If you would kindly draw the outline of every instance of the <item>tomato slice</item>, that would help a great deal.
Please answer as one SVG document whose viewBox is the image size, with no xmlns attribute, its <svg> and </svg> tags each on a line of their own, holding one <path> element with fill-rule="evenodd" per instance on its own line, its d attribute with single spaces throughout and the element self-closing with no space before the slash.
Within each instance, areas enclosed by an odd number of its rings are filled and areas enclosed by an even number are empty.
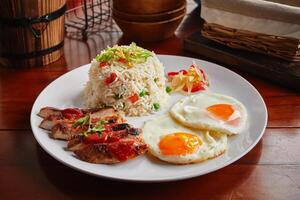
<svg viewBox="0 0 300 200">
<path fill-rule="evenodd" d="M 182 72 L 183 75 L 187 75 L 185 74 L 189 73 L 185 70 L 181 70 L 178 72 Z"/>
<path fill-rule="evenodd" d="M 106 61 L 104 61 L 100 63 L 99 66 L 101 68 L 106 67 L 104 66 L 108 66 L 108 62 Z"/>
<path fill-rule="evenodd" d="M 206 76 L 203 70 L 201 69 L 199 69 L 201 73 L 203 76 L 204 80 L 206 80 Z"/>
<path fill-rule="evenodd" d="M 138 101 L 139 98 L 137 94 L 132 95 L 134 96 L 129 97 L 129 99 L 131 102 L 132 103 L 136 103 L 134 102 Z"/>
<path fill-rule="evenodd" d="M 76 108 L 69 108 L 62 110 L 62 114 L 65 118 L 70 119 L 75 119 L 79 118 L 84 115 L 80 109 Z"/>
<path fill-rule="evenodd" d="M 116 142 L 120 141 L 120 138 L 114 135 L 112 135 L 108 137 L 107 138 L 105 142 L 110 143 Z"/>
<path fill-rule="evenodd" d="M 92 144 L 99 143 L 103 142 L 103 138 L 102 140 L 97 133 L 92 133 L 94 134 L 90 134 L 84 138 L 84 141 L 88 143 L 94 143 Z"/>
<path fill-rule="evenodd" d="M 111 143 L 111 145 L 109 145 L 109 150 L 115 155 L 118 160 L 123 161 L 130 159 L 130 158 L 136 154 L 134 148 L 134 142 L 132 141 L 118 141 L 120 142 Z"/>
<path fill-rule="evenodd" d="M 181 70 L 178 72 L 168 72 L 168 74 L 166 74 L 170 77 L 177 75 L 181 72 L 184 76 L 185 75 L 188 73 L 186 70 Z"/>
<path fill-rule="evenodd" d="M 168 72 L 167 76 L 168 75 L 170 77 L 174 76 L 180 73 L 178 72 Z"/>
<path fill-rule="evenodd" d="M 117 74 L 115 73 L 111 73 L 111 77 L 110 75 L 112 82 L 116 80 L 117 76 Z"/>
<path fill-rule="evenodd" d="M 118 62 L 125 63 L 128 61 L 124 58 L 120 58 L 119 57 Z"/>
<path fill-rule="evenodd" d="M 202 82 L 200 82 L 200 83 L 195 85 L 194 83 L 193 86 L 191 90 L 191 92 L 197 92 L 205 89 L 203 86 Z M 189 90 L 187 89 L 189 88 L 185 87 L 182 89 L 187 92 Z"/>
<path fill-rule="evenodd" d="M 201 85 L 203 84 L 198 84 L 200 85 L 193 86 L 192 90 L 191 91 L 191 92 L 195 92 L 200 91 L 206 89 Z"/>
<path fill-rule="evenodd" d="M 117 74 L 113 72 L 114 73 L 112 73 L 107 77 L 106 77 L 105 81 L 105 85 L 108 85 L 115 81 L 117 77 Z"/>
</svg>

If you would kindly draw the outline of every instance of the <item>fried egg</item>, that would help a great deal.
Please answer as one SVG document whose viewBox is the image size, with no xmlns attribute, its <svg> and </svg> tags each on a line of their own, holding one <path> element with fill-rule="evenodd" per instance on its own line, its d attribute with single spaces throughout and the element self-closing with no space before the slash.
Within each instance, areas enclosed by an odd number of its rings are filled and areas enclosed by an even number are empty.
<svg viewBox="0 0 300 200">
<path fill-rule="evenodd" d="M 143 139 L 145 143 L 149 146 L 149 152 L 153 155 L 161 160 L 166 161 L 170 163 L 181 164 L 185 164 L 198 162 L 202 161 L 219 156 L 226 151 L 227 147 L 227 135 L 209 131 L 204 131 L 194 130 L 183 126 L 178 123 L 171 118 L 170 115 L 164 115 L 154 119 L 146 122 L 143 127 Z"/>
<path fill-rule="evenodd" d="M 184 98 L 178 102 L 171 108 L 170 113 L 172 117 L 185 126 L 197 129 L 211 130 L 225 133 L 229 135 L 233 134 L 237 134 L 241 133 L 244 129 L 246 125 L 247 113 L 246 109 L 242 103 L 232 97 L 219 94 L 215 93 L 204 93 L 206 92 Z"/>
</svg>

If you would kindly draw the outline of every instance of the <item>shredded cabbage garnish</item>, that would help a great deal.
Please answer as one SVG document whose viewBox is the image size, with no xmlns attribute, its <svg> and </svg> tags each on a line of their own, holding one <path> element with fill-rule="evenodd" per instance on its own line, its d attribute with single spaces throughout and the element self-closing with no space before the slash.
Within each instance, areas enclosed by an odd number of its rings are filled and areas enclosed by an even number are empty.
<svg viewBox="0 0 300 200">
<path fill-rule="evenodd" d="M 132 65 L 134 64 L 138 64 L 146 62 L 147 58 L 151 56 L 152 56 L 152 52 L 150 51 L 137 46 L 135 43 L 132 43 L 128 46 L 120 46 L 116 45 L 112 47 L 109 47 L 96 56 L 96 60 L 99 62 L 109 62 L 107 63 L 119 62 L 123 63 L 130 67 L 134 66 Z"/>
<path fill-rule="evenodd" d="M 203 70 L 199 69 L 199 68 L 194 62 L 194 64 L 190 66 L 188 70 L 182 70 L 178 72 L 179 73 L 170 77 L 169 78 L 169 79 L 171 86 L 175 92 L 183 90 L 189 93 L 194 92 L 204 89 L 205 89 L 209 86 L 209 82 L 207 78 L 207 75 L 204 74 Z"/>
</svg>

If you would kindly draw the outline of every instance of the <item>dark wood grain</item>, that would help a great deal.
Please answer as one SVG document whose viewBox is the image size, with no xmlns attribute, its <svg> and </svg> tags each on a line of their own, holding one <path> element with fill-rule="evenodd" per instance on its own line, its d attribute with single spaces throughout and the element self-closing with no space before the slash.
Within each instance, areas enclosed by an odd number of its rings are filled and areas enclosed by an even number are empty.
<svg viewBox="0 0 300 200">
<path fill-rule="evenodd" d="M 48 199 L 60 199 L 64 198 L 81 199 L 89 198 L 94 199 L 101 197 L 111 199 L 138 199 L 142 197 L 145 199 L 163 199 L 167 198 L 182 199 L 206 198 L 213 199 L 241 199 L 247 197 L 247 199 L 296 199 L 300 193 L 299 187 L 300 181 L 300 154 L 297 147 L 296 141 L 300 139 L 300 129 L 269 129 L 257 146 L 239 161 L 223 169 L 210 174 L 188 180 L 168 183 L 139 184 L 135 183 L 123 183 L 101 179 L 83 174 L 61 164 L 48 155 L 36 142 L 33 137 L 31 131 L 0 131 L 0 141 L 11 141 L 0 146 L 0 183 L 6 183 L 0 186 L 1 197 L 17 199 L 30 195 L 30 199 L 35 199 L 39 198 Z M 14 192 L 14 188 L 18 188 L 18 192 Z"/>
<path fill-rule="evenodd" d="M 128 183 L 106 180 L 84 174 L 65 166 L 51 157 L 38 145 L 31 132 L 29 119 L 31 108 L 38 94 L 52 81 L 61 75 L 84 64 L 88 64 L 94 56 L 108 45 L 121 44 L 127 44 L 131 42 L 122 37 L 122 33 L 114 26 L 111 30 L 91 35 L 87 41 L 76 40 L 66 36 L 64 50 L 64 57 L 51 65 L 30 69 L 8 69 L 0 68 L 0 199 L 120 199 L 229 199 L 289 199 L 296 200 L 300 197 L 300 94 L 294 90 L 288 89 L 240 70 L 239 62 L 235 66 L 225 65 L 230 69 L 238 73 L 251 83 L 262 95 L 266 103 L 269 115 L 268 127 L 261 141 L 247 154 L 235 163 L 215 172 L 199 177 L 183 181 L 150 184 Z M 195 4 L 188 0 L 188 14 L 174 36 L 164 41 L 152 43 L 137 43 L 141 46 L 162 54 L 182 55 L 202 59 L 207 59 L 207 57 L 197 55 L 183 50 L 183 39 L 200 28 L 201 22 L 199 15 L 199 9 L 195 9 Z"/>
<path fill-rule="evenodd" d="M 300 141 L 300 128 L 271 128 L 266 131 L 262 139 L 254 149 L 249 152 L 246 156 L 237 161 L 235 164 L 270 165 L 280 164 L 281 165 L 300 165 L 300 152 L 298 148 L 298 144 L 294 141 Z M 55 161 L 41 149 L 35 140 L 31 131 L 21 130 L 9 130 L 5 131 L 0 131 L 0 141 L 12 141 L 0 144 L 0 166 L 21 165 L 29 165 L 39 160 L 37 152 L 43 152 L 43 157 L 45 157 L 43 163 L 47 166 L 52 164 L 56 165 L 57 162 Z M 16 148 L 15 143 L 19 143 Z M 19 158 L 18 155 L 24 155 Z M 18 141 L 14 141 L 17 137 Z M 234 139 L 235 135 L 231 137 Z"/>
</svg>

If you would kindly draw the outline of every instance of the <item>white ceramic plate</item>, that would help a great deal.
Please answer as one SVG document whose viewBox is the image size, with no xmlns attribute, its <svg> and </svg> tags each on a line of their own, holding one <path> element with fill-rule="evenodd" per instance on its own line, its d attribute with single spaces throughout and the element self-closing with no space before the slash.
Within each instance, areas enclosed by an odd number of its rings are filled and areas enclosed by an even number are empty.
<svg viewBox="0 0 300 200">
<path fill-rule="evenodd" d="M 48 137 L 47 132 L 37 127 L 42 120 L 36 115 L 43 106 L 49 106 L 61 108 L 70 107 L 83 107 L 83 101 L 80 95 L 88 78 L 89 64 L 82 66 L 63 75 L 51 83 L 40 93 L 33 106 L 31 113 L 31 125 L 34 136 L 43 149 L 56 159 L 66 165 L 85 173 L 101 177 L 121 180 L 146 182 L 179 180 L 199 176 L 222 168 L 232 163 L 240 158 L 252 149 L 263 135 L 267 121 L 267 112 L 265 104 L 261 96 L 253 86 L 243 78 L 237 74 L 225 68 L 215 64 L 200 60 L 184 57 L 164 55 L 160 55 L 159 58 L 166 68 L 167 71 L 176 71 L 186 68 L 191 65 L 193 60 L 203 68 L 210 78 L 210 91 L 232 96 L 242 102 L 248 110 L 248 126 L 246 130 L 239 135 L 230 137 L 228 141 L 228 151 L 223 155 L 217 158 L 200 163 L 187 165 L 173 165 L 152 159 L 147 156 L 142 156 L 124 163 L 114 165 L 94 164 L 89 163 L 79 160 L 71 153 L 64 150 L 66 143 L 62 141 L 54 140 Z M 151 116 L 135 118 L 129 118 L 129 123 L 141 127 L 144 121 L 157 116 L 168 111 L 168 107 L 161 111 Z M 173 94 L 169 105 L 171 106 L 185 95 Z"/>
</svg>

